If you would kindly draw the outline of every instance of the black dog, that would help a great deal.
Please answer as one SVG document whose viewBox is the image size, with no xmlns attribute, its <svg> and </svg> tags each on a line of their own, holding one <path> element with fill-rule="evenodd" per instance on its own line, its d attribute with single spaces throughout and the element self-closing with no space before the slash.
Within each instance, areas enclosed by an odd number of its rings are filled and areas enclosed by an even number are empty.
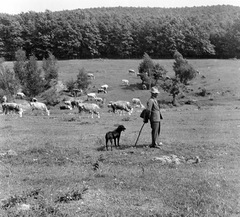
<svg viewBox="0 0 240 217">
<path fill-rule="evenodd" d="M 106 144 L 106 150 L 108 150 L 108 142 L 110 139 L 111 145 L 111 151 L 112 149 L 112 143 L 113 141 L 111 140 L 115 140 L 114 141 L 115 146 L 119 146 L 119 142 L 121 134 L 121 132 L 125 130 L 126 129 L 123 125 L 119 125 L 114 131 L 107 132 L 105 136 Z"/>
</svg>

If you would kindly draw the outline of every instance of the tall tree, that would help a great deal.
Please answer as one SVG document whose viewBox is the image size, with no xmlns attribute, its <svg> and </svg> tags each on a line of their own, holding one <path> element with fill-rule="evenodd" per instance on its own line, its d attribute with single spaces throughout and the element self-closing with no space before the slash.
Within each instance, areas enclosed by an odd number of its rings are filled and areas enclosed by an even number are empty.
<svg viewBox="0 0 240 217">
<path fill-rule="evenodd" d="M 152 85 L 152 77 L 153 73 L 154 63 L 153 61 L 147 53 L 144 53 L 142 62 L 139 65 L 138 69 L 140 74 L 144 75 L 139 77 L 142 79 L 143 83 L 146 83 L 148 87 L 148 89 L 150 89 Z"/>
<path fill-rule="evenodd" d="M 187 60 L 183 58 L 182 54 L 177 51 L 175 51 L 174 56 L 173 56 L 175 60 L 173 67 L 174 71 L 175 71 L 175 75 L 176 79 L 179 79 L 181 83 L 185 84 L 185 85 L 191 80 L 195 77 L 196 77 L 197 72 L 193 67 L 193 66 L 189 64 Z"/>
<path fill-rule="evenodd" d="M 55 57 L 52 53 L 49 53 L 49 57 L 46 59 L 44 58 L 42 62 L 42 67 L 44 72 L 44 76 L 46 84 L 45 84 L 47 89 L 48 88 L 50 87 L 50 82 L 53 80 L 57 80 L 58 78 L 58 68 L 57 61 Z"/>
<path fill-rule="evenodd" d="M 36 96 L 43 91 L 43 80 L 41 74 L 41 69 L 38 68 L 38 65 L 37 60 L 35 56 L 30 56 L 29 60 L 27 62 L 24 67 L 26 75 L 24 83 L 23 90 L 26 94 L 28 96 Z"/>
<path fill-rule="evenodd" d="M 86 70 L 83 68 L 78 70 L 80 71 L 79 72 L 77 76 L 76 84 L 76 88 L 85 90 L 86 89 L 88 88 L 89 84 L 91 84 L 91 80 L 88 78 Z"/>
<path fill-rule="evenodd" d="M 24 85 L 25 84 L 26 76 L 25 69 L 25 65 L 27 60 L 26 53 L 24 50 L 20 49 L 15 52 L 15 59 L 16 61 L 14 63 L 14 67 L 13 67 L 16 77 L 19 81 L 21 85 Z"/>
<path fill-rule="evenodd" d="M 155 84 L 156 86 L 159 80 L 164 78 L 166 76 L 167 72 L 167 70 L 163 67 L 165 66 L 162 66 L 158 63 L 154 65 L 153 70 L 153 77 L 155 81 Z"/>
<path fill-rule="evenodd" d="M 4 65 L 4 60 L 2 57 L 0 60 L 0 89 L 2 89 L 4 91 L 5 95 L 9 95 L 11 96 L 15 94 L 19 87 L 19 84 L 16 78 L 15 77 L 15 73 L 5 66 Z"/>
</svg>

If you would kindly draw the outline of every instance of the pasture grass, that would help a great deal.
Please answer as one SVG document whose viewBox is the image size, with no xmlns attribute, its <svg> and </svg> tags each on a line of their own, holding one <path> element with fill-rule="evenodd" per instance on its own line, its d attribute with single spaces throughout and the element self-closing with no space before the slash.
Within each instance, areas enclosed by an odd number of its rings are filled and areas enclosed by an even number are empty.
<svg viewBox="0 0 240 217">
<path fill-rule="evenodd" d="M 1 206 L 0 212 L 2 216 L 147 216 L 175 217 L 180 216 L 239 216 L 239 156 L 240 152 L 239 143 L 239 114 L 238 85 L 234 78 L 238 75 L 239 61 L 203 60 L 189 60 L 207 79 L 197 78 L 187 87 L 189 90 L 184 99 L 197 99 L 198 105 L 192 104 L 186 105 L 179 98 L 179 106 L 175 107 L 167 106 L 171 98 L 165 93 L 160 94 L 160 100 L 165 105 L 162 111 L 163 117 L 161 135 L 162 146 L 160 150 L 147 148 L 151 140 L 149 123 L 144 127 L 136 147 L 134 145 L 143 121 L 139 118 L 140 110 L 135 109 L 132 115 L 119 116 L 108 112 L 106 107 L 101 108 L 101 119 L 92 119 L 86 114 L 78 114 L 78 110 L 66 111 L 60 111 L 58 107 L 51 107 L 51 115 L 48 116 L 28 111 L 21 117 L 0 115 L 0 146 Z M 77 68 L 84 67 L 94 73 L 96 77 L 92 85 L 97 86 L 106 83 L 110 85 L 109 93 L 103 96 L 109 101 L 118 99 L 129 100 L 134 97 L 140 97 L 144 105 L 150 94 L 149 91 L 138 90 L 134 84 L 140 81 L 127 73 L 129 67 L 136 70 L 140 60 L 84 60 L 60 61 L 61 78 L 69 79 L 77 74 Z M 126 128 L 121 137 L 119 148 L 113 147 L 113 151 L 106 151 L 104 137 L 105 133 L 116 128 L 117 124 L 123 124 Z M 183 162 L 179 164 L 172 163 L 164 164 L 154 159 L 157 157 L 174 154 L 179 157 L 190 158 L 197 156 L 201 159 L 201 163 L 191 164 Z M 199 87 L 205 87 L 211 94 L 203 97 L 198 95 Z M 128 88 L 121 86 L 120 80 L 128 77 L 132 85 Z M 173 60 L 156 60 L 163 64 L 170 70 Z M 16 155 L 5 154 L 9 150 L 16 151 Z M 30 205 L 29 209 L 22 209 L 22 204 Z M 225 77 L 227 70 L 230 76 Z"/>
</svg>

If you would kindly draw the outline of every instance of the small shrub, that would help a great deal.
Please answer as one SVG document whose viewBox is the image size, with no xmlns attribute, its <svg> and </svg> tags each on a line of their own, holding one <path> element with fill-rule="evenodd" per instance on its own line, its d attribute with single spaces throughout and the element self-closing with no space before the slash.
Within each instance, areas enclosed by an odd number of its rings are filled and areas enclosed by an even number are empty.
<svg viewBox="0 0 240 217">
<path fill-rule="evenodd" d="M 77 189 L 73 189 L 73 190 L 69 192 L 65 192 L 58 196 L 57 195 L 57 199 L 54 201 L 57 203 L 67 203 L 71 201 L 75 201 L 83 199 L 82 196 L 88 189 L 89 188 L 84 187 L 84 188 L 80 190 Z"/>
<path fill-rule="evenodd" d="M 121 120 L 124 121 L 130 121 L 130 117 L 125 117 Z"/>
<path fill-rule="evenodd" d="M 207 92 L 205 88 L 202 88 L 200 93 L 199 94 L 199 95 L 204 97 L 204 95 L 205 97 Z"/>
<path fill-rule="evenodd" d="M 47 89 L 51 87 L 50 83 L 52 79 L 53 80 L 57 80 L 58 78 L 58 70 L 57 61 L 54 56 L 53 54 L 49 53 L 49 57 L 47 59 L 43 59 L 42 63 L 42 67 L 44 72 L 45 81 L 46 83 L 45 85 Z"/>
<path fill-rule="evenodd" d="M 54 106 L 60 103 L 60 95 L 53 89 L 55 88 L 51 88 L 41 94 L 41 97 L 46 105 L 53 106 Z"/>
<path fill-rule="evenodd" d="M 175 60 L 173 67 L 173 68 L 175 72 L 175 77 L 179 79 L 182 84 L 187 85 L 188 81 L 189 81 L 196 77 L 197 72 L 193 67 L 193 66 L 189 64 L 187 60 L 183 58 L 182 54 L 177 51 L 176 50 L 173 56 Z"/>
</svg>

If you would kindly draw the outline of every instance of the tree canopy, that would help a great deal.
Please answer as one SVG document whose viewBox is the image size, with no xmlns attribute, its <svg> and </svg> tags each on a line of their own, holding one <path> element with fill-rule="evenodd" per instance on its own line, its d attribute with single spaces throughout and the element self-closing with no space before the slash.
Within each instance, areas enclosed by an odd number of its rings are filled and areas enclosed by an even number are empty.
<svg viewBox="0 0 240 217">
<path fill-rule="evenodd" d="M 48 10 L 38 13 L 32 11 L 16 15 L 0 14 L 0 57 L 4 57 L 7 60 L 14 60 L 16 51 L 20 48 L 26 51 L 26 55 L 28 58 L 33 55 L 39 60 L 46 59 L 50 51 L 57 59 L 94 58 L 141 58 L 146 51 L 153 58 L 172 58 L 173 53 L 176 49 L 184 56 L 190 58 L 229 58 L 236 57 L 240 58 L 239 21 L 240 7 L 221 5 L 217 6 L 175 8 L 142 8 L 128 7 L 100 8 L 69 10 L 54 12 Z"/>
</svg>

